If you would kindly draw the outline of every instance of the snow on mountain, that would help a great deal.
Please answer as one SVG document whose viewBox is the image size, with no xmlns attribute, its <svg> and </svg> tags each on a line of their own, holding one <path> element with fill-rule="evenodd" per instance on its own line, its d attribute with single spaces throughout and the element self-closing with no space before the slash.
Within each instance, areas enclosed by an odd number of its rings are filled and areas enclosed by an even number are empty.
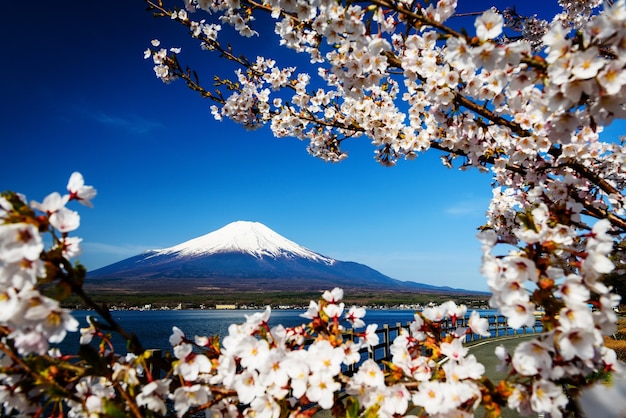
<svg viewBox="0 0 626 418">
<path fill-rule="evenodd" d="M 331 265 L 335 263 L 334 259 L 322 256 L 282 236 L 261 223 L 246 221 L 235 221 L 215 231 L 168 248 L 151 251 L 151 257 L 166 255 L 173 255 L 177 257 L 204 256 L 215 254 L 232 252 L 249 254 L 257 258 L 270 257 L 274 258 L 285 257 L 299 257 Z"/>
<path fill-rule="evenodd" d="M 94 290 L 123 292 L 192 293 L 209 291 L 234 292 L 306 291 L 326 290 L 337 286 L 347 289 L 364 289 L 382 291 L 419 291 L 423 292 L 448 291 L 448 289 L 412 282 L 402 282 L 391 278 L 365 265 L 348 261 L 335 260 L 312 251 L 289 240 L 259 222 L 238 221 L 229 224 L 215 231 L 168 248 L 148 251 L 89 272 L 87 286 L 92 286 Z"/>
</svg>

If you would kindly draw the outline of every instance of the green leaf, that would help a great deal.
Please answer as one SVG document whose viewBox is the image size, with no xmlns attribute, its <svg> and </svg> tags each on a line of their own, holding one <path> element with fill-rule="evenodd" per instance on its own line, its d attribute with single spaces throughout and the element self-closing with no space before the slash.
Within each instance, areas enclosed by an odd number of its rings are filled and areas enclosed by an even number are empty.
<svg viewBox="0 0 626 418">
<path fill-rule="evenodd" d="M 353 397 L 349 397 L 346 401 L 345 403 L 346 411 L 345 409 L 346 417 L 347 418 L 355 418 L 359 417 L 359 411 L 360 407 L 359 403 L 357 399 Z"/>
</svg>

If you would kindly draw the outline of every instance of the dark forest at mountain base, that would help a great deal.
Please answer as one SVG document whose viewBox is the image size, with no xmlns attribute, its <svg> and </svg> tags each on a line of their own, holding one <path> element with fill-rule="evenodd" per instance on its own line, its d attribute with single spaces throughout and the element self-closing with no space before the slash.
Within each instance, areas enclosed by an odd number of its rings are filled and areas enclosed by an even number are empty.
<svg viewBox="0 0 626 418">
<path fill-rule="evenodd" d="M 306 308 L 311 300 L 316 301 L 320 299 L 323 290 L 312 292 L 199 292 L 193 294 L 171 293 L 156 293 L 144 292 L 138 293 L 100 292 L 93 290 L 90 295 L 97 302 L 112 307 L 124 309 L 149 305 L 151 309 L 173 308 L 186 309 L 214 309 L 216 305 L 234 305 L 238 308 L 257 308 L 269 305 L 275 308 L 279 307 Z M 376 307 L 392 307 L 418 305 L 426 305 L 430 303 L 441 303 L 448 300 L 453 300 L 457 303 L 462 303 L 475 308 L 486 307 L 489 295 L 485 294 L 443 294 L 415 292 L 380 291 L 360 291 L 351 292 L 346 291 L 344 298 L 346 306 L 354 305 Z M 70 297 L 64 301 L 63 305 L 68 308 L 77 309 L 84 308 L 79 299 L 74 297 Z"/>
</svg>

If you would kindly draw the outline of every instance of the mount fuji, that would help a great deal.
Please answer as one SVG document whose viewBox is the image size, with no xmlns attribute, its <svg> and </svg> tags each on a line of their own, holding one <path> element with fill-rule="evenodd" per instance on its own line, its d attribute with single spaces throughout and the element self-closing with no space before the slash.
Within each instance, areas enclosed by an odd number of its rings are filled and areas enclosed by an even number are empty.
<svg viewBox="0 0 626 418">
<path fill-rule="evenodd" d="M 353 262 L 336 260 L 310 250 L 282 236 L 259 222 L 236 221 L 210 233 L 168 248 L 148 251 L 99 269 L 89 272 L 87 284 L 94 289 L 109 291 L 194 293 L 204 291 L 317 291 L 338 286 L 347 289 L 388 290 L 432 292 L 452 292 L 456 289 L 395 280 L 365 265 Z"/>
</svg>

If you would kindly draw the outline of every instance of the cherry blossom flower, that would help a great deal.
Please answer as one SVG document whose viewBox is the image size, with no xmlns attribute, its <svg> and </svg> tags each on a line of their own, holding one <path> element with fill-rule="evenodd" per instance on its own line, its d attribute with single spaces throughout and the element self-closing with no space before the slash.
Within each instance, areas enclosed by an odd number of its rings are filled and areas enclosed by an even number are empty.
<svg viewBox="0 0 626 418">
<path fill-rule="evenodd" d="M 350 322 L 353 328 L 360 328 L 366 325 L 362 318 L 364 317 L 366 313 L 365 308 L 361 307 L 352 306 L 346 314 L 346 320 Z"/>
<path fill-rule="evenodd" d="M 62 207 L 50 216 L 50 224 L 55 228 L 61 232 L 64 233 L 70 232 L 75 230 L 79 227 L 80 223 L 80 217 L 78 212 Z"/>
<path fill-rule="evenodd" d="M 444 355 L 454 360 L 460 360 L 468 354 L 468 348 L 464 347 L 461 340 L 455 337 L 450 343 L 446 342 L 443 342 L 440 347 L 442 355 Z"/>
<path fill-rule="evenodd" d="M 335 288 L 331 291 L 325 291 L 322 296 L 323 299 L 330 303 L 336 303 L 343 299 L 343 289 L 339 288 Z"/>
<path fill-rule="evenodd" d="M 31 224 L 18 224 L 6 224 L 0 225 L 0 261 L 7 263 L 19 262 L 23 259 L 30 260 L 37 260 L 44 248 L 42 239 L 36 227 Z"/>
<path fill-rule="evenodd" d="M 162 379 L 160 380 L 156 380 L 149 383 L 142 387 L 140 392 L 136 397 L 137 405 L 146 407 L 147 409 L 164 415 L 167 411 L 164 399 L 169 392 L 170 379 Z"/>
<path fill-rule="evenodd" d="M 178 360 L 174 367 L 174 372 L 187 381 L 193 382 L 198 379 L 199 375 L 211 372 L 212 366 L 211 362 L 205 355 L 201 354 L 193 353 L 191 344 L 183 343 L 174 347 L 174 354 Z"/>
<path fill-rule="evenodd" d="M 334 320 L 338 320 L 342 315 L 344 310 L 344 304 L 343 302 L 339 304 L 337 304 L 333 303 L 329 304 L 323 308 L 323 312 L 330 318 Z"/>
<path fill-rule="evenodd" d="M 306 312 L 302 314 L 300 314 L 300 317 L 311 319 L 318 317 L 319 313 L 319 306 L 316 302 L 312 301 L 310 301 L 309 306 Z"/>
<path fill-rule="evenodd" d="M 333 375 L 322 372 L 314 372 L 310 375 L 306 394 L 308 399 L 319 404 L 324 409 L 330 409 L 334 403 L 334 395 L 342 386 L 334 380 Z"/>
<path fill-rule="evenodd" d="M 516 371 L 522 375 L 531 376 L 547 372 L 550 368 L 552 364 L 552 360 L 550 354 L 550 348 L 545 344 L 537 340 L 521 342 L 515 349 L 511 362 Z"/>
<path fill-rule="evenodd" d="M 424 408 L 428 414 L 444 414 L 456 408 L 456 405 L 450 400 L 451 390 L 450 392 L 451 386 L 446 383 L 438 381 L 425 381 L 420 384 L 418 391 L 413 394 L 412 399 L 413 403 Z"/>
<path fill-rule="evenodd" d="M 533 385 L 530 397 L 530 403 L 533 411 L 540 412 L 545 412 L 555 416 L 561 416 L 560 409 L 568 403 L 567 396 L 565 395 L 560 387 L 549 381 L 543 380 L 538 380 Z"/>
<path fill-rule="evenodd" d="M 376 332 L 376 330 L 378 326 L 377 324 L 371 324 L 367 325 L 366 330 L 363 336 L 363 344 L 367 346 L 370 350 L 375 346 L 379 344 L 379 338 Z"/>
<path fill-rule="evenodd" d="M 96 195 L 96 190 L 92 186 L 88 186 L 84 184 L 84 180 L 82 175 L 78 172 L 74 172 L 70 177 L 69 181 L 67 185 L 67 189 L 70 193 L 70 200 L 74 199 L 79 201 L 82 204 L 89 207 L 92 207 L 91 199 L 93 199 Z"/>
<path fill-rule="evenodd" d="M 504 20 L 502 16 L 498 13 L 492 10 L 488 10 L 478 17 L 475 22 L 476 34 L 479 39 L 483 41 L 490 39 L 494 39 L 502 33 L 502 31 Z"/>
<path fill-rule="evenodd" d="M 592 359 L 595 355 L 595 348 L 594 346 L 598 339 L 598 337 L 595 330 L 583 329 L 572 329 L 559 335 L 557 339 L 559 346 L 559 352 L 565 361 L 571 360 L 575 357 L 585 360 Z"/>
<path fill-rule="evenodd" d="M 209 399 L 210 395 L 206 386 L 198 384 L 190 386 L 184 386 L 178 387 L 169 397 L 174 400 L 174 408 L 176 411 L 178 417 L 183 417 L 190 407 L 205 404 Z"/>
<path fill-rule="evenodd" d="M 169 336 L 169 341 L 170 345 L 174 347 L 180 344 L 185 341 L 185 335 L 183 331 L 179 328 L 173 325 L 172 329 L 172 333 L 170 337 Z"/>
<path fill-rule="evenodd" d="M 48 214 L 54 213 L 65 206 L 69 200 L 70 196 L 68 195 L 61 196 L 58 192 L 54 192 L 45 197 L 42 203 L 34 201 L 31 202 L 31 206 L 36 209 Z"/>
<path fill-rule="evenodd" d="M 468 320 L 468 325 L 473 333 L 483 336 L 490 336 L 488 319 L 481 317 L 477 311 L 472 311 L 472 312 Z"/>
</svg>

